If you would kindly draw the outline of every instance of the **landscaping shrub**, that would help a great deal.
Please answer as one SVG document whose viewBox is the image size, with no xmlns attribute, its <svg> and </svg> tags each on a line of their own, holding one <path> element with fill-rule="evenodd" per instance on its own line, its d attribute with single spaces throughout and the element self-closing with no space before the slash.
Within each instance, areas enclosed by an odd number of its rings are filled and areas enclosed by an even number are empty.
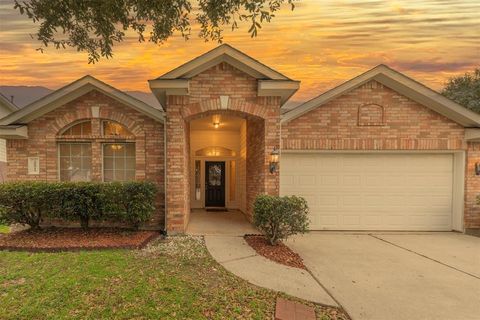
<svg viewBox="0 0 480 320">
<path fill-rule="evenodd" d="M 157 190 L 156 185 L 151 182 L 127 182 L 123 183 L 111 183 L 105 186 L 109 189 L 108 193 L 114 201 L 110 203 L 109 212 L 115 212 L 123 218 L 121 219 L 138 229 L 140 224 L 149 220 L 155 210 L 155 198 Z"/>
<path fill-rule="evenodd" d="M 105 208 L 110 207 L 106 202 L 114 200 L 108 198 L 102 183 L 96 182 L 72 182 L 63 184 L 59 196 L 61 200 L 61 205 L 58 209 L 56 216 L 68 220 L 79 220 L 81 227 L 85 229 L 89 227 L 90 220 L 102 221 L 106 219 Z"/>
<path fill-rule="evenodd" d="M 38 228 L 44 217 L 58 218 L 73 221 L 79 221 L 83 228 L 88 228 L 91 220 L 102 221 L 127 222 L 138 228 L 141 223 L 149 220 L 155 209 L 155 200 L 156 188 L 155 184 L 148 182 L 105 183 L 97 182 L 64 182 L 60 183 L 38 182 L 17 182 L 0 184 L 0 221 L 8 223 L 16 223 L 27 224 L 34 228 Z"/>
<path fill-rule="evenodd" d="M 308 206 L 305 198 L 294 196 L 286 196 L 282 197 L 266 195 L 258 195 L 254 203 L 254 210 L 253 223 L 259 230 L 263 232 L 265 236 L 271 245 L 276 245 L 278 241 L 286 239 L 290 236 L 295 234 L 307 232 L 309 223 L 308 216 Z"/>
<path fill-rule="evenodd" d="M 38 182 L 15 182 L 13 183 L 6 183 L 0 184 L 0 220 L 9 224 L 16 223 L 27 224 L 33 229 L 39 228 L 39 225 L 44 217 L 51 214 L 59 204 L 58 193 L 60 185 L 56 183 Z"/>
</svg>

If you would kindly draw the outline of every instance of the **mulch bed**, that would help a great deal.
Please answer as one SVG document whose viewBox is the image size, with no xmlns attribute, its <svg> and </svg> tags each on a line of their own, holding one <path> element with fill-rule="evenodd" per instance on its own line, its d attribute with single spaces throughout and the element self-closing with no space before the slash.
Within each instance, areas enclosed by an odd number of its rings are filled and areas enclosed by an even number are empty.
<svg viewBox="0 0 480 320">
<path fill-rule="evenodd" d="M 46 228 L 38 230 L 27 230 L 8 234 L 0 237 L 0 250 L 43 252 L 70 251 L 108 249 L 137 249 L 142 248 L 149 242 L 160 235 L 157 231 L 135 231 L 122 229 L 104 228 L 94 228 L 87 230 L 76 228 Z"/>
<path fill-rule="evenodd" d="M 306 269 L 302 259 L 298 254 L 292 251 L 289 247 L 282 243 L 275 246 L 271 246 L 263 235 L 245 235 L 245 240 L 258 254 L 263 256 L 271 260 L 284 265 L 297 268 Z"/>
</svg>

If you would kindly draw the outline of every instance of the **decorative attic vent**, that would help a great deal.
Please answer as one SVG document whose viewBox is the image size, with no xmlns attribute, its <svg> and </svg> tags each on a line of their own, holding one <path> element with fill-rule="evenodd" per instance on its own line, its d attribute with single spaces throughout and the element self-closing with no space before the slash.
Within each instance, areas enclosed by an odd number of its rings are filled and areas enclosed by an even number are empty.
<svg viewBox="0 0 480 320">
<path fill-rule="evenodd" d="M 384 107 L 377 104 L 368 104 L 358 107 L 358 126 L 383 126 L 385 123 L 385 118 Z"/>
</svg>

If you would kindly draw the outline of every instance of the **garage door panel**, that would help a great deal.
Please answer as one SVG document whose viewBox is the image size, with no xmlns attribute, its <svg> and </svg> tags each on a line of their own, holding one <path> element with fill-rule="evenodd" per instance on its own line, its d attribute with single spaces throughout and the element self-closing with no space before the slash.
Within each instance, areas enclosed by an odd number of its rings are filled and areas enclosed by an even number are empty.
<svg viewBox="0 0 480 320">
<path fill-rule="evenodd" d="M 281 194 L 293 194 L 303 196 L 307 199 L 311 213 L 311 229 L 344 230 L 451 230 L 453 169 L 453 156 L 448 154 L 308 154 L 282 154 L 281 183 Z"/>
</svg>

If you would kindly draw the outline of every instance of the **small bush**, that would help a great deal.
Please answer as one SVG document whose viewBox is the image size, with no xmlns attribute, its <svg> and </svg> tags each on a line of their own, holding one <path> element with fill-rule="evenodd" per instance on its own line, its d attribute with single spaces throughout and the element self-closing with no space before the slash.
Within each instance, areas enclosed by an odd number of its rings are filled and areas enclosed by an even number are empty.
<svg viewBox="0 0 480 320">
<path fill-rule="evenodd" d="M 58 218 L 71 221 L 79 221 L 83 228 L 88 228 L 91 220 L 102 221 L 127 222 L 138 228 L 141 223 L 149 220 L 155 209 L 154 205 L 156 190 L 155 184 L 148 182 L 105 183 L 97 182 L 67 182 L 59 183 L 37 182 L 19 182 L 17 183 L 6 183 L 0 185 L 0 220 L 9 223 L 18 223 L 27 224 L 34 228 L 38 228 L 44 217 Z"/>
<path fill-rule="evenodd" d="M 73 182 L 71 183 L 63 183 L 59 196 L 61 200 L 61 205 L 58 209 L 56 216 L 63 219 L 73 221 L 80 221 L 81 227 L 85 229 L 89 227 L 90 220 L 102 221 L 106 219 L 105 208 L 109 205 L 106 203 L 110 200 L 107 197 L 102 183 L 88 182 Z"/>
<path fill-rule="evenodd" d="M 33 229 L 38 228 L 44 217 L 51 214 L 59 204 L 57 195 L 60 185 L 56 183 L 38 182 L 16 182 L 0 184 L 0 219 L 2 222 L 27 224 Z"/>
<path fill-rule="evenodd" d="M 254 203 L 254 211 L 253 222 L 256 227 L 263 232 L 265 236 L 271 245 L 276 245 L 278 241 L 286 239 L 290 236 L 295 234 L 307 232 L 309 223 L 308 216 L 309 209 L 305 199 L 297 196 L 286 196 L 282 197 L 265 195 L 258 195 Z"/>
<path fill-rule="evenodd" d="M 149 220 L 155 210 L 155 198 L 157 190 L 156 185 L 151 182 L 128 182 L 124 183 L 112 183 L 105 185 L 109 191 L 105 192 L 111 196 L 108 197 L 115 201 L 109 203 L 108 211 L 112 212 L 116 212 L 123 218 L 121 219 L 138 229 L 140 224 Z"/>
</svg>

